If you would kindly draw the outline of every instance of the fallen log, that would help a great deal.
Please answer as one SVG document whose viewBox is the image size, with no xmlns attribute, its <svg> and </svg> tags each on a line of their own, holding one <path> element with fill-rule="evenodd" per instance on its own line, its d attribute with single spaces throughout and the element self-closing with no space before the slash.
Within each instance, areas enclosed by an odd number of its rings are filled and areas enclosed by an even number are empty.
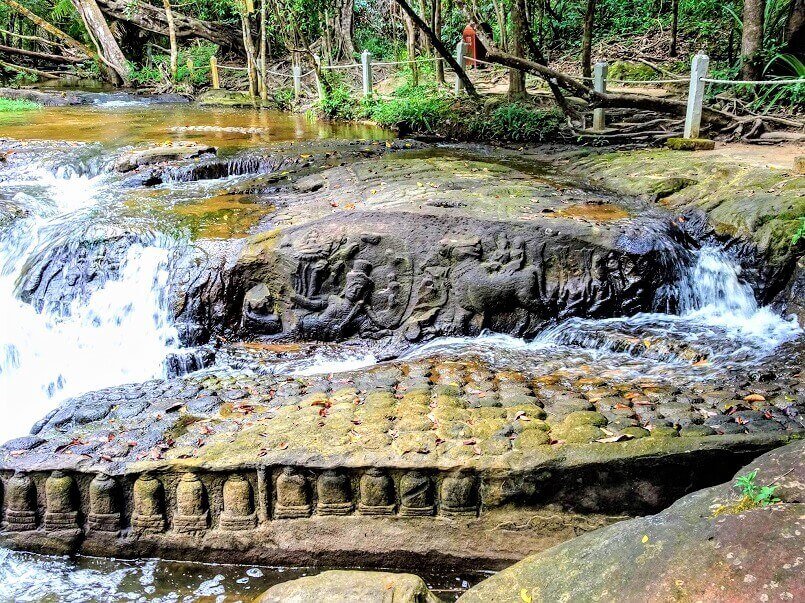
<svg viewBox="0 0 805 603">
<path fill-rule="evenodd" d="M 28 50 L 2 45 L 0 45 L 0 52 L 1 52 L 34 58 L 54 63 L 69 63 L 73 64 L 83 62 L 87 60 L 86 58 L 74 57 L 46 53 Z"/>
<path fill-rule="evenodd" d="M 37 76 L 42 78 L 54 80 L 59 78 L 59 76 L 32 68 L 20 66 L 3 61 L 0 60 L 0 67 L 2 67 L 10 70 Z"/>
<path fill-rule="evenodd" d="M 169 26 L 166 12 L 162 8 L 143 2 L 127 0 L 97 0 L 98 7 L 106 14 L 118 20 L 129 22 L 145 30 L 164 35 L 169 35 Z M 242 42 L 240 29 L 225 23 L 203 21 L 172 10 L 177 38 L 198 38 L 207 40 L 225 48 L 242 50 Z"/>
</svg>

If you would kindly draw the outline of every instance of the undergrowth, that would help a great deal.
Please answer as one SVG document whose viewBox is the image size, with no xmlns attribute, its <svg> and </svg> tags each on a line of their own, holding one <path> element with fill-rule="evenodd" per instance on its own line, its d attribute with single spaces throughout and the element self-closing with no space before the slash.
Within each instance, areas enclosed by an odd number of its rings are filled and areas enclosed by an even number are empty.
<svg viewBox="0 0 805 603">
<path fill-rule="evenodd" d="M 37 109 L 41 107 L 38 103 L 26 100 L 9 99 L 0 97 L 0 113 L 7 113 L 25 111 Z"/>
<path fill-rule="evenodd" d="M 342 84 L 332 85 L 329 93 L 317 105 L 318 114 L 326 118 L 346 120 L 370 120 L 383 127 L 397 129 L 404 133 L 440 135 L 461 139 L 476 139 L 507 142 L 540 142 L 555 139 L 563 124 L 562 114 L 557 110 L 540 108 L 525 102 L 505 102 L 485 111 L 469 101 L 457 102 L 455 98 L 449 96 L 433 82 L 414 86 L 409 82 L 394 90 L 393 96 L 386 98 L 375 96 L 357 101 L 354 93 Z"/>
</svg>

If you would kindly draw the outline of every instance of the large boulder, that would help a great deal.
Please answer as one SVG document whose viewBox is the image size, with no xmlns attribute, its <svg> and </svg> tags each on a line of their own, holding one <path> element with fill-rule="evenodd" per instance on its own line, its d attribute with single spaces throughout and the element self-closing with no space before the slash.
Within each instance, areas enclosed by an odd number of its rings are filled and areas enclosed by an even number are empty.
<svg viewBox="0 0 805 603">
<path fill-rule="evenodd" d="M 801 567 L 804 550 L 802 533 L 805 524 L 805 442 L 797 442 L 763 455 L 739 471 L 736 477 L 757 470 L 756 483 L 762 485 L 776 484 L 779 503 L 763 507 L 748 508 L 740 503 L 740 496 L 731 482 L 689 494 L 658 515 L 622 522 L 584 535 L 529 557 L 471 589 L 460 598 L 459 602 L 589 601 L 805 601 L 805 584 Z"/>
<path fill-rule="evenodd" d="M 421 578 L 413 574 L 369 571 L 341 570 L 330 570 L 314 576 L 305 577 L 276 585 L 266 591 L 256 599 L 254 603 L 307 603 L 340 601 L 344 602 L 377 603 L 436 603 L 440 601 L 428 588 Z"/>
</svg>

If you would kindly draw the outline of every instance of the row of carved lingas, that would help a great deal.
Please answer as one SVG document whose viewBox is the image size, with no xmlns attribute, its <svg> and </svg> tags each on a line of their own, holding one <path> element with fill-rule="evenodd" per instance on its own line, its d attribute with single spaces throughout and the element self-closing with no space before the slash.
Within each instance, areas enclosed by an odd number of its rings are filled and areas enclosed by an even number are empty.
<svg viewBox="0 0 805 603">
<path fill-rule="evenodd" d="M 394 482 L 388 473 L 378 468 L 371 468 L 364 472 L 359 481 L 360 496 L 357 509 L 358 513 L 366 515 L 394 515 L 397 509 L 397 501 Z M 307 482 L 304 475 L 292 467 L 285 467 L 277 479 L 276 486 L 277 499 L 274 514 L 276 519 L 307 517 L 314 511 Z M 439 488 L 441 515 L 476 515 L 478 510 L 478 500 L 475 477 L 468 473 L 457 473 L 444 477 Z M 430 477 L 420 471 L 409 471 L 402 476 L 399 483 L 400 499 L 399 514 L 406 516 L 429 516 L 434 514 L 436 509 L 434 484 Z M 317 502 L 315 512 L 320 515 L 347 515 L 353 511 L 350 480 L 346 474 L 331 470 L 322 473 L 316 483 Z"/>
<path fill-rule="evenodd" d="M 186 473 L 180 478 L 176 491 L 176 511 L 173 517 L 174 530 L 185 533 L 198 533 L 210 527 L 209 505 L 205 486 L 195 473 Z M 45 482 L 46 504 L 44 526 L 47 531 L 78 529 L 77 490 L 73 477 L 55 470 Z M 162 533 L 166 527 L 164 508 L 165 495 L 163 483 L 153 475 L 143 474 L 135 481 L 133 489 L 133 512 L 131 524 L 135 532 Z M 235 531 L 254 528 L 257 524 L 252 486 L 243 475 L 232 474 L 223 485 L 223 511 L 220 517 L 221 530 Z M 108 475 L 98 474 L 89 485 L 88 531 L 117 532 L 121 527 L 121 514 L 116 480 Z M 8 531 L 36 530 L 36 490 L 32 479 L 27 474 L 17 473 L 7 481 L 5 491 L 6 507 L 4 528 Z M 274 517 L 279 519 L 308 517 L 313 511 L 307 478 L 295 468 L 285 467 L 277 478 Z M 360 494 L 357 511 L 366 515 L 393 515 L 398 508 L 393 478 L 382 469 L 372 468 L 364 472 L 360 479 Z M 354 510 L 350 481 L 346 474 L 332 470 L 321 473 L 316 482 L 316 513 L 320 515 L 348 515 Z M 439 487 L 440 511 L 443 515 L 476 514 L 479 508 L 475 477 L 465 472 L 445 476 Z M 433 480 L 424 473 L 410 470 L 400 478 L 400 514 L 404 516 L 431 516 L 436 510 Z"/>
</svg>

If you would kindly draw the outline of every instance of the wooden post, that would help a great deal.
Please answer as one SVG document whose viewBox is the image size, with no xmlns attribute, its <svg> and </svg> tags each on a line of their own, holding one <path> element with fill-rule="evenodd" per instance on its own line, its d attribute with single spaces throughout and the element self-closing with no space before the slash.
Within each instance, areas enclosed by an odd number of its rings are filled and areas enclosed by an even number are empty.
<svg viewBox="0 0 805 603">
<path fill-rule="evenodd" d="M 186 61 L 186 66 L 188 70 L 190 77 L 192 78 L 194 74 L 194 69 L 195 67 L 192 58 L 188 58 Z"/>
<path fill-rule="evenodd" d="M 301 65 L 292 65 L 294 95 L 297 100 L 301 97 Z"/>
<path fill-rule="evenodd" d="M 319 55 L 315 54 L 313 58 L 317 68 L 314 72 L 319 100 L 323 101 L 325 97 L 324 91 L 324 87 L 322 83 L 320 75 L 322 72 L 322 63 L 321 59 Z"/>
<path fill-rule="evenodd" d="M 210 58 L 211 80 L 213 89 L 220 89 L 220 84 L 218 68 L 217 64 L 217 60 L 215 56 L 211 56 Z"/>
<path fill-rule="evenodd" d="M 371 96 L 373 91 L 372 71 L 371 54 L 368 50 L 364 50 L 361 55 L 363 83 L 363 93 L 365 97 Z"/>
<path fill-rule="evenodd" d="M 595 63 L 593 71 L 593 86 L 595 91 L 604 93 L 606 90 L 606 81 L 608 70 L 608 64 L 604 61 Z M 595 108 L 593 114 L 593 131 L 601 131 L 605 130 L 605 112 L 603 108 Z"/>
<path fill-rule="evenodd" d="M 465 65 L 464 57 L 465 55 L 466 46 L 463 40 L 457 43 L 456 50 L 456 60 L 459 66 L 463 69 Z M 454 92 L 457 96 L 460 95 L 464 87 L 463 83 L 457 73 L 454 88 Z"/>
<path fill-rule="evenodd" d="M 699 137 L 701 121 L 703 100 L 705 84 L 702 80 L 706 76 L 709 63 L 709 57 L 702 52 L 698 52 L 692 60 L 687 109 L 684 130 L 684 138 L 689 139 L 694 139 Z"/>
</svg>

